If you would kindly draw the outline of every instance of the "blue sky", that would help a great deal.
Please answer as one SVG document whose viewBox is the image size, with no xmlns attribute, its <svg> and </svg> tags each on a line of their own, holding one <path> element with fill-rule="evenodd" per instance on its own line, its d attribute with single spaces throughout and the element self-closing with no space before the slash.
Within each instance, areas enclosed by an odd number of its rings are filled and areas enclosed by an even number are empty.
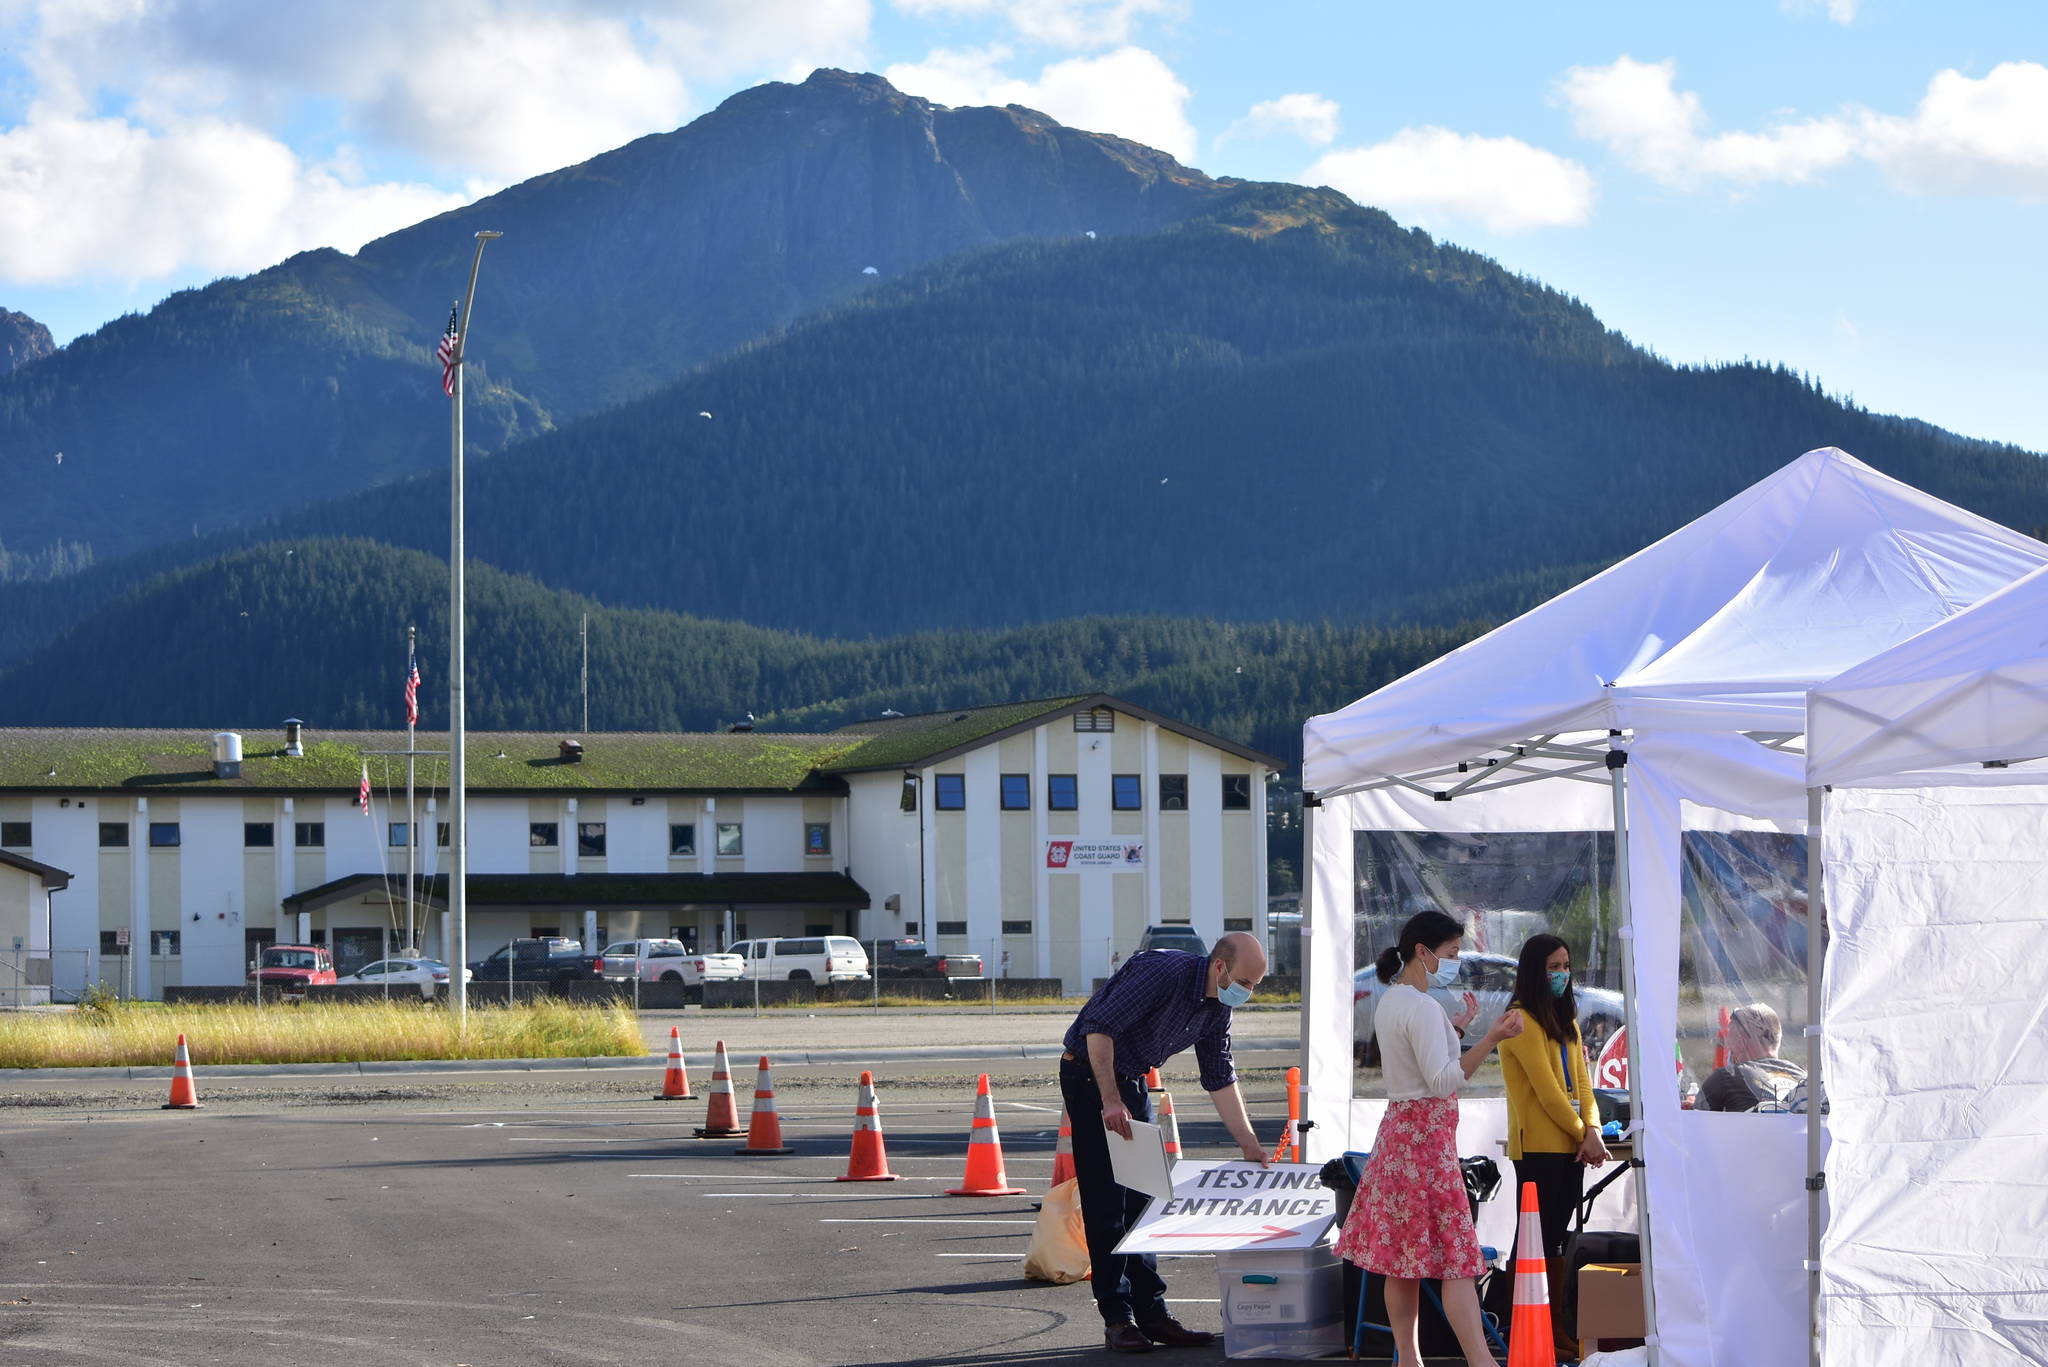
<svg viewBox="0 0 2048 1367">
<path fill-rule="evenodd" d="M 1584 299 L 1621 332 L 1677 362 L 1755 358 L 1788 364 L 1866 406 L 2048 451 L 2039 330 L 2048 301 L 2048 7 L 2031 0 L 1676 0 L 1666 4 L 1466 0 L 1458 6 L 1293 0 L 556 0 L 0 0 L 0 304 L 46 321 L 62 341 L 190 284 L 254 270 L 315 244 L 343 247 L 702 113 L 739 88 L 829 65 L 884 72 L 906 90 L 952 104 L 1021 101 L 1072 124 L 1146 140 L 1213 174 L 1325 183 Z"/>
</svg>

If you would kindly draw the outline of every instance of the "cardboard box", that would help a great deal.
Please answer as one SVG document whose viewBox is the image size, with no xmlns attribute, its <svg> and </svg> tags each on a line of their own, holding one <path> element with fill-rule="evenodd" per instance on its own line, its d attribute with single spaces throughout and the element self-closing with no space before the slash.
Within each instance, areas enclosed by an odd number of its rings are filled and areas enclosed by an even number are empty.
<svg viewBox="0 0 2048 1367">
<path fill-rule="evenodd" d="M 1639 1263 L 1624 1264 L 1589 1264 L 1580 1269 L 1577 1299 L 1577 1332 L 1581 1340 L 1626 1339 L 1643 1337 L 1645 1326 L 1642 1269 Z"/>
</svg>

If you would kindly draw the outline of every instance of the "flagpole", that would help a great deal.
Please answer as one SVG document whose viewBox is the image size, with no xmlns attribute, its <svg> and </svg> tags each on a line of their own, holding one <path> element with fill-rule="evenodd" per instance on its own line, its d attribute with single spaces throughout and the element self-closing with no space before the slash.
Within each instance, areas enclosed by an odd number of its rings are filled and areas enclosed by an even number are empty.
<svg viewBox="0 0 2048 1367">
<path fill-rule="evenodd" d="M 416 726 L 417 720 L 416 709 L 409 701 L 407 709 L 407 793 L 406 797 L 408 853 L 406 874 L 405 919 L 406 934 L 402 953 L 413 956 L 418 952 L 414 933 L 414 898 L 416 889 L 418 833 L 415 803 Z M 409 698 L 415 696 L 411 682 L 416 663 L 416 627 L 408 626 L 408 661 L 407 694 Z"/>
<path fill-rule="evenodd" d="M 450 961 L 450 1000 L 458 1025 L 466 1023 L 467 1004 L 466 849 L 466 766 L 464 566 L 463 369 L 476 284 L 485 245 L 503 234 L 493 231 L 476 232 L 476 249 L 459 318 L 450 365 L 452 382 L 451 427 L 451 481 L 450 706 L 449 785 L 451 812 L 451 846 L 448 870 L 448 906 L 454 943 Z"/>
</svg>

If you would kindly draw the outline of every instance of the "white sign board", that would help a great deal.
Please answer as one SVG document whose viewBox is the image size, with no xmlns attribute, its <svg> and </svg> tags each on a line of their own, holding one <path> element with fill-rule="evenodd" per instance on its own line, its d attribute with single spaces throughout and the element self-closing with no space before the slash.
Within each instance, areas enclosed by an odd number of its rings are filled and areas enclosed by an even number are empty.
<svg viewBox="0 0 2048 1367">
<path fill-rule="evenodd" d="M 1267 1167 L 1240 1160 L 1184 1161 L 1174 1166 L 1174 1196 L 1154 1200 L 1115 1250 L 1119 1254 L 1182 1252 L 1228 1252 L 1249 1249 L 1291 1250 L 1314 1247 L 1337 1219 L 1335 1193 L 1321 1183 L 1317 1165 L 1277 1164 Z"/>
<path fill-rule="evenodd" d="M 1117 869 L 1133 871 L 1145 868 L 1145 849 L 1143 841 L 1124 839 L 1093 840 L 1083 839 L 1048 839 L 1045 843 L 1045 867 L 1051 871 L 1063 871 Z"/>
</svg>

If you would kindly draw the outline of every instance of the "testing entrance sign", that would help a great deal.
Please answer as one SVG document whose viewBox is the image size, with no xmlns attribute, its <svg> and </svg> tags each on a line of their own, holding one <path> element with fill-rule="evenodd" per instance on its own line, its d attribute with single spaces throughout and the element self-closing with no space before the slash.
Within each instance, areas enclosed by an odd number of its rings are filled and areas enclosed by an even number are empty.
<svg viewBox="0 0 2048 1367">
<path fill-rule="evenodd" d="M 1173 1168 L 1174 1190 L 1170 1198 L 1154 1200 L 1115 1250 L 1119 1254 L 1307 1249 L 1319 1243 L 1337 1218 L 1335 1193 L 1320 1182 L 1319 1167 L 1305 1164 L 1262 1165 L 1238 1160 L 1180 1162 Z"/>
</svg>

